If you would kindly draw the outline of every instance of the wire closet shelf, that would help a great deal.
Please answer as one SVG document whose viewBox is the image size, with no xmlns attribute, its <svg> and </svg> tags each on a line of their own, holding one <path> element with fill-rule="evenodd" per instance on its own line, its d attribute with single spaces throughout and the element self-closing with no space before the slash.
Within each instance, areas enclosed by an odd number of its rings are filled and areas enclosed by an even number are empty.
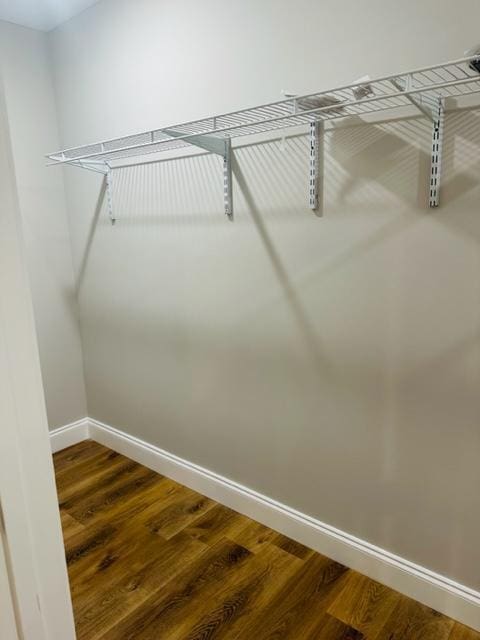
<svg viewBox="0 0 480 640">
<path fill-rule="evenodd" d="M 67 149 L 47 155 L 48 165 L 71 165 L 107 174 L 120 166 L 125 166 L 125 160 L 131 158 L 133 165 L 142 156 L 178 149 L 194 145 L 222 156 L 224 160 L 224 190 L 225 212 L 232 216 L 230 155 L 232 138 L 259 134 L 304 125 L 309 126 L 311 138 L 310 179 L 310 205 L 313 210 L 318 206 L 317 182 L 320 176 L 316 175 L 319 159 L 319 138 L 323 125 L 326 121 L 387 111 L 415 106 L 434 122 L 432 145 L 432 181 L 437 175 L 437 182 L 430 185 L 430 206 L 437 206 L 440 169 L 444 99 L 456 99 L 480 92 L 480 54 L 457 60 L 379 78 L 362 80 L 345 86 L 305 95 L 289 97 L 280 101 L 188 122 Z"/>
</svg>

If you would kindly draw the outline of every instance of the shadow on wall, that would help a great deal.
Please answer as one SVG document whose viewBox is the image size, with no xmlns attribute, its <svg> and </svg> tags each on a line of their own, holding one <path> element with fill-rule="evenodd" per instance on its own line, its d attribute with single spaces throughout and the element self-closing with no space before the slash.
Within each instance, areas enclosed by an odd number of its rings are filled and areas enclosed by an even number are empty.
<svg viewBox="0 0 480 640">
<path fill-rule="evenodd" d="M 431 125 L 426 119 L 412 118 L 367 125 L 358 118 L 350 118 L 327 131 L 325 140 L 324 215 L 329 216 L 346 215 L 348 205 L 366 208 L 373 214 L 383 213 L 388 206 L 419 208 L 419 214 L 433 213 L 428 211 L 429 158 L 431 139 Z M 162 225 L 172 227 L 220 226 L 226 224 L 221 197 L 223 191 L 220 160 L 210 154 L 199 154 L 137 165 L 118 170 L 115 182 L 115 211 L 119 225 L 141 227 Z M 285 273 L 278 269 L 279 257 L 262 221 L 298 220 L 312 213 L 305 207 L 308 190 L 308 141 L 306 135 L 293 135 L 284 141 L 278 140 L 240 146 L 235 151 L 236 178 L 240 193 L 235 193 L 236 223 L 243 222 L 244 213 L 250 214 L 279 278 L 284 280 Z M 467 111 L 448 115 L 444 151 L 444 178 L 442 182 L 442 207 L 463 197 L 478 184 L 480 133 L 480 116 L 478 112 Z M 394 233 L 411 224 L 412 220 L 391 219 L 335 259 L 338 264 L 368 250 Z M 85 244 L 76 283 L 77 295 L 81 288 L 98 224 L 109 225 L 105 210 L 105 181 L 101 186 Z M 459 168 L 455 167 L 457 141 L 462 141 L 462 160 Z M 455 219 L 438 216 L 444 223 L 456 226 Z M 326 270 L 336 268 L 333 262 Z"/>
<path fill-rule="evenodd" d="M 446 124 L 445 141 L 443 153 L 443 178 L 441 188 L 441 207 L 438 213 L 442 214 L 442 204 L 447 206 L 453 203 L 468 198 L 473 189 L 478 189 L 480 172 L 480 111 L 464 110 L 447 115 Z M 438 221 L 447 226 L 452 231 L 480 242 L 480 228 L 478 224 L 477 210 L 471 210 L 460 215 L 438 215 Z"/>
<path fill-rule="evenodd" d="M 354 202 L 376 209 L 380 204 L 385 207 L 385 196 L 391 195 L 398 203 L 425 208 L 428 200 L 429 164 L 432 125 L 425 119 L 413 118 L 389 121 L 373 125 L 364 123 L 357 117 L 351 117 L 327 130 L 325 138 L 325 197 L 326 215 L 349 201 L 349 195 L 356 193 Z M 220 162 L 216 156 L 202 153 L 193 155 L 142 163 L 117 170 L 115 202 L 117 216 L 126 224 L 181 224 L 190 226 L 221 223 L 225 220 L 216 213 L 223 210 L 221 199 L 222 190 Z M 237 146 L 234 154 L 242 164 L 246 180 L 252 172 L 256 177 L 255 194 L 256 207 L 265 215 L 290 218 L 306 211 L 308 172 L 308 138 L 304 135 L 294 135 L 287 138 Z M 480 163 L 478 157 L 480 114 L 470 111 L 448 115 L 445 140 L 444 161 L 447 180 L 442 181 L 444 200 L 453 201 L 476 186 L 475 169 Z M 455 139 L 458 135 L 473 148 L 459 170 L 454 168 Z M 103 184 L 97 206 L 102 206 L 105 193 Z M 91 232 L 86 245 L 92 241 Z M 98 216 L 91 221 L 94 227 Z M 288 193 L 298 196 L 295 200 Z M 369 187 L 363 191 L 362 184 Z"/>
<path fill-rule="evenodd" d="M 313 358 L 316 364 L 320 365 L 322 374 L 326 375 L 330 366 L 326 359 L 320 344 L 320 338 L 304 307 L 296 289 L 289 275 L 288 270 L 283 261 L 270 236 L 242 171 L 239 163 L 235 157 L 232 164 L 233 171 L 238 187 L 241 192 L 269 260 L 298 326 L 305 343 L 307 351 Z"/>
<path fill-rule="evenodd" d="M 365 209 L 380 222 L 325 260 L 300 274 L 291 273 L 274 238 L 271 225 L 293 222 L 301 225 L 312 222 L 312 212 L 306 208 L 308 189 L 308 138 L 304 135 L 292 135 L 285 139 L 244 145 L 236 148 L 234 163 L 236 224 L 244 225 L 249 218 L 254 227 L 283 296 L 291 310 L 309 353 L 318 363 L 324 375 L 326 363 L 315 322 L 311 320 L 302 302 L 301 290 L 343 268 L 418 222 L 424 215 L 436 215 L 428 210 L 429 150 L 431 142 L 431 124 L 424 118 L 392 120 L 371 125 L 351 117 L 327 131 L 325 139 L 324 219 L 315 223 L 324 226 L 328 220 L 351 215 Z M 171 159 L 164 159 L 117 170 L 114 199 L 117 225 L 112 231 L 105 210 L 106 183 L 102 183 L 90 225 L 76 281 L 76 294 L 81 289 L 99 224 L 115 234 L 123 226 L 140 230 L 159 226 L 171 229 L 209 227 L 217 233 L 226 233 L 222 228 L 230 226 L 223 214 L 221 164 L 219 158 L 208 153 Z M 446 207 L 476 186 L 480 165 L 477 152 L 480 145 L 480 114 L 467 111 L 448 115 L 444 155 L 444 181 L 442 185 L 442 205 Z M 438 214 L 435 218 L 461 231 L 456 218 Z M 462 160 L 459 170 L 456 149 L 459 138 L 462 144 Z M 385 210 L 392 207 L 406 215 L 387 216 Z M 472 225 L 472 231 L 478 235 L 478 224 Z M 418 210 L 418 216 L 406 213 Z M 472 151 L 465 155 L 465 147 Z"/>
<path fill-rule="evenodd" d="M 409 118 L 371 126 L 362 124 L 359 117 L 347 118 L 340 127 L 336 126 L 332 129 L 329 142 L 329 155 L 336 164 L 343 177 L 337 186 L 337 199 L 339 203 L 347 202 L 350 195 L 361 189 L 362 183 L 375 185 L 385 192 L 386 197 L 392 196 L 408 206 L 426 207 L 428 203 L 429 161 L 430 153 L 426 151 L 430 142 L 431 126 L 425 119 Z"/>
<path fill-rule="evenodd" d="M 87 266 L 90 253 L 96 230 L 105 202 L 106 190 L 107 186 L 106 179 L 105 176 L 102 181 L 95 208 L 89 226 L 86 240 L 75 283 L 75 293 L 77 297 L 79 293 L 84 277 Z"/>
<path fill-rule="evenodd" d="M 385 208 L 385 195 L 389 194 L 409 206 L 416 205 L 423 207 L 427 201 L 428 169 L 428 152 L 418 147 L 429 144 L 430 128 L 428 123 L 416 120 L 370 125 L 363 123 L 357 118 L 350 118 L 326 133 L 324 190 L 326 215 L 337 211 L 339 206 L 348 203 L 349 195 L 357 191 L 354 203 L 368 206 L 372 211 Z M 219 225 L 225 223 L 221 198 L 223 190 L 220 161 L 216 156 L 203 154 L 165 159 L 117 170 L 116 175 L 115 210 L 120 223 L 138 226 L 145 225 Z M 256 211 L 261 211 L 264 218 L 291 219 L 312 214 L 306 207 L 308 192 L 308 138 L 304 135 L 293 135 L 284 141 L 279 139 L 239 146 L 235 151 L 238 171 L 241 162 L 245 188 L 254 175 L 254 189 L 250 188 L 249 205 L 255 196 Z M 89 252 L 101 214 L 105 213 L 105 182 L 100 190 L 83 253 L 78 284 L 80 288 Z M 235 204 L 237 223 L 244 212 L 238 200 Z M 363 183 L 369 187 L 364 190 L 357 188 Z M 108 223 L 103 215 L 103 225 Z"/>
</svg>

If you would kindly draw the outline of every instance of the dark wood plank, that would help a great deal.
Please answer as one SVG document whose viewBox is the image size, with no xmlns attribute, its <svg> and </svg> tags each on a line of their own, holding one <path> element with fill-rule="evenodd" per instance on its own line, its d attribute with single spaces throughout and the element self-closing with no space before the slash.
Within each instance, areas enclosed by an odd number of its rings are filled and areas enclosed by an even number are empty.
<svg viewBox="0 0 480 640">
<path fill-rule="evenodd" d="M 219 541 L 223 537 L 229 537 L 229 533 L 243 527 L 246 521 L 245 517 L 230 509 L 220 504 L 216 504 L 203 515 L 197 518 L 192 522 L 186 526 L 184 530 L 186 534 L 207 544 L 212 545 Z"/>
<path fill-rule="evenodd" d="M 367 640 L 365 636 L 357 630 L 335 618 L 328 614 L 321 617 L 311 636 L 312 640 Z"/>
<path fill-rule="evenodd" d="M 106 563 L 99 565 L 95 574 L 90 578 L 88 588 L 74 594 L 74 609 L 78 640 L 96 640 L 104 637 L 106 632 L 137 609 L 163 586 L 167 584 L 207 549 L 205 545 L 181 533 L 173 540 L 165 540 L 145 530 L 145 535 L 139 548 L 112 564 Z"/>
<path fill-rule="evenodd" d="M 60 502 L 67 499 L 70 495 L 80 491 L 82 487 L 93 486 L 100 481 L 103 475 L 111 473 L 117 465 L 131 461 L 115 452 L 106 449 L 87 458 L 87 459 L 68 466 L 56 474 L 56 484 Z"/>
<path fill-rule="evenodd" d="M 136 526 L 145 526 L 171 504 L 181 500 L 190 490 L 167 478 L 158 476 L 156 481 L 148 486 L 144 486 L 141 492 L 134 492 L 129 495 L 124 495 L 122 500 L 116 501 L 106 509 L 97 511 L 93 518 L 89 521 L 88 526 L 97 526 L 107 523 L 116 527 L 122 527 L 127 523 L 134 522 Z"/>
<path fill-rule="evenodd" d="M 105 518 L 105 514 L 123 509 L 125 501 L 136 497 L 140 498 L 143 492 L 154 484 L 161 482 L 161 477 L 154 472 L 133 462 L 129 462 L 117 476 L 117 471 L 113 472 L 114 479 L 111 483 L 107 483 L 93 491 L 93 495 L 88 495 L 80 500 L 74 505 L 67 507 L 63 505 L 75 519 L 84 524 L 89 523 L 94 525 L 100 514 Z"/>
<path fill-rule="evenodd" d="M 343 589 L 337 596 L 328 610 L 329 614 L 361 632 L 368 638 L 376 639 L 379 633 L 400 601 L 401 597 L 398 593 L 370 579 L 355 572 L 350 571 Z"/>
<path fill-rule="evenodd" d="M 129 561 L 130 556 L 137 560 L 142 557 L 148 547 L 145 543 L 146 539 L 151 540 L 155 536 L 144 525 L 146 521 L 152 517 L 162 509 L 163 500 L 172 496 L 180 486 L 163 477 L 158 484 L 144 491 L 141 497 L 135 496 L 131 502 L 127 502 L 114 512 L 103 513 L 95 522 L 95 527 L 90 522 L 79 535 L 72 536 L 66 540 L 66 547 L 69 572 L 73 591 L 78 592 L 87 588 L 90 580 L 96 577 L 97 567 L 101 567 L 105 574 L 107 566 Z M 89 542 L 90 535 L 94 539 Z"/>
<path fill-rule="evenodd" d="M 265 640 L 302 640 L 311 638 L 320 618 L 324 615 L 332 600 L 342 587 L 347 569 L 341 565 L 318 554 L 308 559 L 283 587 L 267 608 L 257 612 L 247 620 L 237 638 L 246 640 L 256 637 Z"/>
<path fill-rule="evenodd" d="M 213 640 L 222 638 L 224 640 L 237 638 L 253 615 L 267 608 L 288 580 L 292 578 L 303 564 L 299 559 L 271 545 L 265 545 L 248 559 L 239 569 L 226 578 L 218 588 L 213 599 L 203 599 L 198 601 L 191 617 L 186 619 L 171 632 L 171 640 L 201 640 L 205 638 Z"/>
<path fill-rule="evenodd" d="M 231 529 L 225 535 L 231 540 L 250 550 L 253 553 L 258 553 L 271 542 L 275 534 L 272 530 L 265 526 L 248 518 L 244 517 L 238 522 L 238 526 L 229 528 Z"/>
<path fill-rule="evenodd" d="M 451 633 L 448 640 L 480 640 L 480 633 L 477 632 L 459 623 L 454 623 Z"/>
<path fill-rule="evenodd" d="M 76 576 L 72 568 L 77 564 L 81 564 L 78 574 L 82 574 L 93 561 L 92 555 L 103 549 L 108 542 L 112 540 L 116 532 L 115 528 L 106 523 L 103 527 L 87 527 L 79 533 L 70 537 L 66 546 L 66 554 L 67 566 L 72 576 Z"/>
<path fill-rule="evenodd" d="M 228 575 L 236 572 L 252 555 L 248 550 L 230 541 L 223 540 L 210 548 L 196 560 L 184 567 L 182 572 L 160 590 L 156 591 L 133 612 L 102 636 L 105 640 L 160 640 L 160 638 L 171 638 L 176 628 L 188 619 L 194 619 L 196 610 L 202 601 L 212 599 Z"/>
<path fill-rule="evenodd" d="M 176 499 L 169 504 L 147 523 L 148 528 L 153 532 L 158 534 L 166 539 L 170 538 L 181 531 L 199 517 L 207 512 L 215 506 L 215 502 L 189 489 L 185 488 L 180 496 L 176 496 Z"/>
<path fill-rule="evenodd" d="M 61 451 L 56 453 L 53 457 L 55 472 L 57 477 L 63 470 L 72 468 L 73 466 L 98 454 L 105 451 L 110 451 L 106 448 L 92 440 L 86 440 L 78 444 L 67 448 Z"/>
<path fill-rule="evenodd" d="M 80 533 L 85 531 L 85 526 L 77 521 L 65 511 L 61 510 L 60 512 L 62 528 L 65 546 L 71 538 L 76 535 Z"/>
<path fill-rule="evenodd" d="M 296 541 L 280 533 L 276 533 L 271 540 L 273 544 L 277 546 L 287 552 L 299 558 L 304 559 L 314 555 L 315 552 L 307 547 Z"/>
<path fill-rule="evenodd" d="M 377 635 L 377 640 L 448 640 L 454 624 L 452 620 L 433 610 L 411 599 L 402 596 L 386 623 Z"/>
<path fill-rule="evenodd" d="M 66 484 L 60 481 L 57 486 L 60 508 L 67 511 L 78 511 L 82 503 L 90 504 L 96 495 L 100 495 L 107 490 L 114 488 L 117 482 L 122 482 L 130 473 L 135 471 L 139 472 L 144 471 L 142 467 L 136 463 L 121 456 L 117 457 L 107 465 L 107 454 L 102 454 L 94 457 L 89 462 L 78 464 L 80 480 Z"/>
</svg>

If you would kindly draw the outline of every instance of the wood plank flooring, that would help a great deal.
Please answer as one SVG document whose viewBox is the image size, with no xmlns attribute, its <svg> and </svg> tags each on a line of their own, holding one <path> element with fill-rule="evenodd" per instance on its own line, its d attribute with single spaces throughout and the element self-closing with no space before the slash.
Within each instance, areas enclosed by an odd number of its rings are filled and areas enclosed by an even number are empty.
<svg viewBox="0 0 480 640">
<path fill-rule="evenodd" d="M 305 547 L 300 544 L 118 454 L 92 441 L 86 441 L 54 455 L 57 484 L 78 640 L 480 640 L 480 635 L 434 611 Z"/>
</svg>

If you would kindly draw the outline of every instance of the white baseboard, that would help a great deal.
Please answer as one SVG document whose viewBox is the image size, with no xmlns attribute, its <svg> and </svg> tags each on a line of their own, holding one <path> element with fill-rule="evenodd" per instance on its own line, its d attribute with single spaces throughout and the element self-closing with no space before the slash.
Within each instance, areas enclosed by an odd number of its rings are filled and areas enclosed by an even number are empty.
<svg viewBox="0 0 480 640">
<path fill-rule="evenodd" d="M 89 438 L 89 422 L 88 418 L 82 419 L 54 430 L 50 431 L 50 438 L 52 453 L 55 453 L 59 451 L 83 441 Z"/>
<path fill-rule="evenodd" d="M 333 559 L 475 629 L 480 631 L 480 593 L 347 533 L 333 527 L 235 482 L 119 430 L 89 418 L 86 436 L 156 471 L 276 530 Z M 65 428 L 67 433 L 71 425 Z"/>
</svg>

